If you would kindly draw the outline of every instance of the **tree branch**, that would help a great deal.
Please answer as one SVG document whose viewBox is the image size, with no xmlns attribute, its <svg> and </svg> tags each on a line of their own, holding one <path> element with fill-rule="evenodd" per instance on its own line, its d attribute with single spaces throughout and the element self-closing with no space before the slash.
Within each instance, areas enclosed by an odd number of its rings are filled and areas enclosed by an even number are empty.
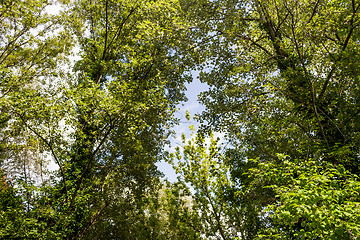
<svg viewBox="0 0 360 240">
<path fill-rule="evenodd" d="M 20 114 L 15 111 L 15 114 L 18 115 L 21 120 L 30 131 L 31 131 L 43 141 L 49 148 L 54 158 L 54 159 L 58 166 L 59 166 L 62 177 L 65 190 L 66 194 L 65 196 L 66 202 L 68 199 L 68 190 L 66 182 L 65 173 L 61 164 L 57 157 L 55 152 L 51 144 L 42 136 L 36 131 L 28 124 L 27 123 L 21 114 Z"/>
<path fill-rule="evenodd" d="M 315 16 L 317 9 L 318 6 L 320 2 L 320 0 L 316 0 L 318 1 L 316 2 L 311 15 L 308 21 L 307 20 L 307 24 L 311 22 L 312 18 Z"/>
<path fill-rule="evenodd" d="M 105 202 L 104 206 L 100 209 L 98 211 L 90 220 L 88 224 L 83 231 L 79 234 L 78 239 L 83 239 L 84 235 L 97 221 L 103 210 L 108 206 L 109 206 L 109 202 Z"/>
</svg>

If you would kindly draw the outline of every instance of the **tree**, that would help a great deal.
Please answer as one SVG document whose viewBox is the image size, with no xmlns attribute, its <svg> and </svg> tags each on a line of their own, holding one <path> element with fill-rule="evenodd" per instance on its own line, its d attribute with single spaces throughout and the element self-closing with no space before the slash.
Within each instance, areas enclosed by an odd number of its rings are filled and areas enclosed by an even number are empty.
<svg viewBox="0 0 360 240">
<path fill-rule="evenodd" d="M 97 2 L 81 1 L 74 5 L 74 18 L 83 19 L 82 25 L 73 27 L 80 45 L 82 60 L 75 64 L 78 76 L 72 83 L 70 96 L 75 105 L 73 123 L 74 129 L 74 143 L 71 147 L 71 156 L 67 161 L 69 165 L 69 177 L 64 189 L 74 183 L 76 187 L 69 206 L 85 193 L 79 194 L 83 186 L 92 185 L 91 190 L 96 189 L 104 191 L 92 201 L 94 212 L 88 215 L 98 216 L 112 200 L 112 190 L 126 188 L 134 198 L 136 209 L 140 211 L 141 198 L 151 185 L 152 179 L 158 175 L 153 164 L 159 160 L 163 144 L 167 134 L 165 127 L 173 122 L 172 116 L 176 103 L 183 98 L 182 90 L 185 79 L 184 75 L 185 67 L 182 59 L 175 52 L 174 46 L 179 39 L 177 37 L 181 22 L 176 1 L 101 1 Z M 107 179 L 116 176 L 116 182 L 108 185 Z M 85 230 L 94 223 L 95 219 L 90 218 Z M 128 232 L 125 238 L 134 238 L 134 233 Z M 113 186 L 109 196 L 106 192 L 107 186 Z M 75 219 L 83 219 L 83 209 L 80 215 Z M 131 226 L 132 222 L 125 222 Z"/>
<path fill-rule="evenodd" d="M 29 149 L 32 147 L 39 149 L 36 142 L 29 130 L 24 130 L 24 125 L 18 116 L 27 110 L 30 114 L 34 114 L 34 106 L 40 93 L 35 91 L 36 88 L 43 88 L 41 95 L 52 94 L 54 89 L 44 87 L 46 81 L 55 80 L 60 71 L 59 67 L 63 64 L 64 55 L 67 54 L 71 45 L 70 38 L 66 37 L 67 33 L 64 29 L 60 30 L 61 26 L 62 18 L 47 14 L 46 9 L 50 4 L 49 2 L 39 1 L 2 1 L 0 10 L 1 24 L 0 34 L 2 43 L 0 47 L 0 64 L 1 96 L 0 100 L 1 122 L 1 158 L 0 163 L 1 168 L 6 168 L 7 174 L 13 175 L 19 173 L 19 168 L 23 169 L 24 152 L 27 147 L 29 155 L 35 155 L 34 151 Z M 33 100 L 26 103 L 27 98 Z M 41 112 L 36 116 L 40 118 Z"/>
<path fill-rule="evenodd" d="M 36 0 L 3 0 L 0 9 L 0 180 L 0 238 L 67 239 L 92 239 L 102 236 L 112 239 L 166 239 L 233 238 L 236 232 L 243 239 L 269 238 L 298 239 L 319 237 L 352 239 L 358 236 L 359 206 L 359 112 L 359 3 L 354 0 L 346 2 L 338 0 L 265 1 L 261 0 L 93 0 L 61 1 L 62 9 L 58 15 L 49 15 L 46 11 L 51 2 Z M 176 169 L 195 190 L 193 196 L 183 182 L 164 185 L 154 163 L 165 156 L 163 149 L 175 119 L 176 104 L 185 99 L 183 84 L 191 79 L 188 72 L 195 64 L 201 69 L 200 78 L 212 87 L 199 98 L 208 108 L 199 118 L 204 125 L 194 141 L 185 142 L 183 154 L 179 148 L 175 156 L 180 162 Z M 231 146 L 222 152 L 213 138 L 208 150 L 204 139 L 207 131 L 226 131 Z M 53 161 L 59 168 L 52 173 L 46 171 L 46 159 Z M 80 58 L 73 64 L 69 56 L 77 50 Z"/>
<path fill-rule="evenodd" d="M 38 194 L 37 187 L 46 183 L 45 174 L 45 159 L 42 157 L 46 148 L 43 141 L 31 130 L 32 126 L 40 125 L 50 129 L 53 125 L 48 121 L 48 125 L 44 126 L 44 122 L 50 119 L 47 113 L 53 109 L 45 106 L 51 105 L 54 101 L 45 104 L 47 99 L 57 93 L 54 84 L 45 84 L 52 81 L 56 82 L 57 77 L 60 73 L 60 67 L 64 62 L 64 57 L 69 51 L 71 43 L 66 30 L 61 28 L 62 18 L 47 14 L 46 9 L 51 2 L 34 0 L 26 1 L 14 1 L 1 1 L 0 16 L 0 35 L 1 39 L 0 52 L 0 79 L 1 83 L 0 92 L 0 136 L 1 140 L 0 155 L 0 168 L 6 182 L 5 196 L 1 200 L 1 223 L 0 238 L 38 238 L 38 229 L 45 229 L 40 219 L 45 218 L 52 214 L 51 212 L 32 211 L 30 210 L 37 207 Z M 43 232 L 43 237 L 58 236 L 52 230 Z"/>
<path fill-rule="evenodd" d="M 25 142 L 24 174 L 28 173 L 27 168 L 30 154 L 49 155 L 59 168 L 49 181 L 38 183 L 38 176 L 25 175 L 25 181 L 16 175 L 15 195 L 21 195 L 17 226 L 7 219 L 1 236 L 22 237 L 43 239 L 61 238 L 72 239 L 91 238 L 96 234 L 106 234 L 111 238 L 123 237 L 133 240 L 139 229 L 147 219 L 145 205 L 148 192 L 157 188 L 155 184 L 160 175 L 154 163 L 160 159 L 168 132 L 167 128 L 176 122 L 173 116 L 177 102 L 183 99 L 184 82 L 188 80 L 186 58 L 181 52 L 186 44 L 181 33 L 184 26 L 177 1 L 115 1 L 111 0 L 97 1 L 84 0 L 65 4 L 59 16 L 50 17 L 43 11 L 46 5 L 44 1 L 28 1 L 6 2 L 2 14 L 4 27 L 3 38 L 8 38 L 7 31 L 13 34 L 2 48 L 5 59 L 1 66 L 2 81 L 7 82 L 10 86 L 1 90 L 6 95 L 1 103 L 4 121 L 3 129 L 5 138 L 9 131 L 18 133 L 17 140 L 7 140 L 16 148 Z M 70 71 L 71 63 L 61 64 L 60 57 L 69 57 L 70 46 L 77 46 L 81 58 Z M 104 230 L 103 226 L 111 226 L 112 221 L 122 224 L 122 229 L 111 228 Z M 133 223 L 130 216 L 134 216 L 138 219 L 134 230 L 129 231 Z M 53 28 L 53 19 L 58 19 L 59 30 Z M 10 159 L 7 155 L 4 167 Z M 122 216 L 115 216 L 113 210 Z M 27 9 L 27 14 L 19 15 Z M 131 204 L 130 208 L 123 208 Z"/>
<path fill-rule="evenodd" d="M 193 36 L 198 43 L 198 58 L 203 60 L 200 79 L 208 83 L 211 89 L 200 96 L 207 109 L 199 118 L 206 124 L 205 129 L 226 130 L 233 147 L 226 152 L 231 160 L 232 175 L 247 203 L 255 198 L 253 209 L 254 216 L 260 216 L 264 208 L 270 205 L 277 206 L 285 199 L 289 204 L 294 203 L 292 198 L 287 198 L 286 192 L 280 193 L 268 186 L 279 185 L 271 177 L 259 182 L 258 175 L 252 177 L 247 174 L 252 169 L 262 168 L 259 162 L 282 166 L 283 159 L 277 156 L 282 154 L 287 155 L 290 162 L 301 165 L 311 159 L 321 168 L 337 169 L 342 165 L 345 169 L 343 177 L 350 180 L 344 182 L 340 191 L 351 188 L 352 180 L 358 181 L 359 167 L 358 147 L 359 143 L 359 103 L 359 72 L 356 66 L 359 62 L 359 10 L 360 4 L 356 1 L 274 1 L 238 1 L 226 0 L 212 1 L 201 0 L 184 2 L 183 7 L 194 19 Z M 290 223 L 290 228 L 297 234 L 309 230 L 305 226 L 315 223 L 314 218 L 306 218 Z M 319 170 L 316 174 L 328 179 L 326 170 Z M 273 219 L 278 231 L 286 227 L 275 223 L 276 215 Z M 302 176 L 294 172 L 292 178 L 297 181 Z M 342 219 L 351 222 L 358 213 L 352 213 L 354 217 Z M 333 223 L 331 231 L 338 231 L 338 225 Z M 345 194 L 347 201 L 358 201 Z M 309 185 L 296 186 L 305 190 Z M 262 220 L 258 217 L 254 217 L 254 223 Z M 290 238 L 296 236 L 288 233 L 285 238 Z M 290 217 L 297 219 L 292 211 Z M 322 202 L 317 202 L 318 206 L 322 208 Z M 340 231 L 350 231 L 349 227 Z M 255 162 L 248 159 L 260 159 Z M 322 185 L 326 190 L 328 185 Z M 346 178 L 347 173 L 352 177 Z M 326 230 L 317 228 L 321 232 Z"/>
<path fill-rule="evenodd" d="M 191 197 L 192 201 L 191 209 L 198 217 L 198 223 L 201 234 L 201 239 L 244 239 L 248 234 L 243 216 L 244 213 L 242 207 L 232 202 L 228 195 L 234 191 L 234 183 L 230 177 L 229 167 L 227 165 L 227 159 L 218 143 L 219 139 L 215 140 L 211 133 L 210 139 L 206 139 L 200 132 L 195 135 L 193 125 L 190 128 L 192 132 L 190 140 L 186 140 L 184 133 L 182 136 L 183 150 L 177 147 L 176 152 L 171 154 L 171 160 L 178 175 L 179 182 L 183 182 L 189 185 L 193 193 Z"/>
</svg>

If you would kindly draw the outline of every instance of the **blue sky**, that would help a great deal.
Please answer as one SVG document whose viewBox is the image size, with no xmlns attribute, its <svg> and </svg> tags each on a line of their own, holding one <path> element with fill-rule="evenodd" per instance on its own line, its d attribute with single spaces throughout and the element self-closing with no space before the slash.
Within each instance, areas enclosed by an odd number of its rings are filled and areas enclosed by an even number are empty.
<svg viewBox="0 0 360 240">
<path fill-rule="evenodd" d="M 208 85 L 199 81 L 197 72 L 193 72 L 192 77 L 193 75 L 193 81 L 185 86 L 187 89 L 186 94 L 188 101 L 178 105 L 179 111 L 174 114 L 176 118 L 180 119 L 180 124 L 174 127 L 174 131 L 176 132 L 175 136 L 170 137 L 171 145 L 167 150 L 171 151 L 177 146 L 182 146 L 181 137 L 182 133 L 186 133 L 185 134 L 188 139 L 190 136 L 189 126 L 194 125 L 196 130 L 199 124 L 193 120 L 191 121 L 186 120 L 185 115 L 187 110 L 190 112 L 191 118 L 196 114 L 201 112 L 206 108 L 201 104 L 199 103 L 198 98 L 199 93 L 208 90 Z M 175 171 L 171 168 L 173 167 L 167 163 L 163 161 L 158 163 L 157 162 L 158 169 L 164 173 L 166 178 L 173 183 L 176 179 Z"/>
</svg>

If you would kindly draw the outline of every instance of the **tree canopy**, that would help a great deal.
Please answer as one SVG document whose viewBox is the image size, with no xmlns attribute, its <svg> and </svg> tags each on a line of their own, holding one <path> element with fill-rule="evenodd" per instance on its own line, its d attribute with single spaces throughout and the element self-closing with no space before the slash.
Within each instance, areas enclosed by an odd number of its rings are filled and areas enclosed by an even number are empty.
<svg viewBox="0 0 360 240">
<path fill-rule="evenodd" d="M 269 233 L 262 236 L 266 239 L 273 238 L 295 239 L 320 237 L 326 239 L 346 239 L 359 237 L 358 221 L 359 213 L 352 211 L 358 206 L 359 196 L 358 188 L 359 160 L 358 150 L 359 115 L 358 96 L 359 73 L 356 66 L 359 61 L 359 2 L 355 1 L 195 1 L 187 6 L 189 14 L 194 14 L 199 31 L 193 33 L 196 38 L 209 44 L 198 44 L 203 60 L 209 67 L 204 69 L 201 75 L 201 80 L 207 82 L 212 88 L 201 95 L 201 100 L 207 108 L 200 118 L 204 123 L 204 129 L 222 130 L 227 132 L 228 138 L 232 145 L 226 152 L 230 162 L 232 176 L 243 198 L 235 197 L 239 203 L 256 212 L 254 220 L 252 214 L 248 215 L 260 232 L 264 231 Z M 340 207 L 342 213 L 333 218 L 327 217 L 332 205 Z M 269 223 L 261 219 L 261 214 L 267 209 L 271 209 Z M 351 214 L 345 214 L 347 204 L 351 205 Z M 332 195 L 331 203 L 326 201 L 328 194 Z M 350 195 L 345 194 L 348 188 L 352 189 Z M 337 191 L 341 192 L 341 198 L 337 199 Z"/>
<path fill-rule="evenodd" d="M 360 2 L 353 0 L 139 0 L 63 0 L 55 1 L 33 0 L 2 0 L 0 7 L 0 239 L 358 239 L 360 235 L 360 163 L 359 154 L 360 132 L 360 44 Z M 199 79 L 209 85 L 209 90 L 200 94 L 199 99 L 206 109 L 194 118 L 201 124 L 197 132 L 192 126 L 190 140 L 183 135 L 181 146 L 165 152 L 173 126 L 179 122 L 174 115 L 180 103 L 186 100 L 185 83 L 191 82 L 191 70 L 200 71 Z M 178 175 L 178 181 L 173 183 L 165 181 L 155 165 L 162 159 L 172 164 Z M 53 14 L 48 10 L 56 4 L 60 13 Z M 226 135 L 221 141 L 214 136 L 218 131 Z M 57 167 L 49 169 L 49 163 Z"/>
</svg>

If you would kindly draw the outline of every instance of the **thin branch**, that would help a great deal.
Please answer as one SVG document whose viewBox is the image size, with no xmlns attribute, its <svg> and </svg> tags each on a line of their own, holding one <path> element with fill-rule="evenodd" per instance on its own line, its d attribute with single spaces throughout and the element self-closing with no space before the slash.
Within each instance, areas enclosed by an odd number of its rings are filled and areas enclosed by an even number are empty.
<svg viewBox="0 0 360 240">
<path fill-rule="evenodd" d="M 276 56 L 275 56 L 271 53 L 264 47 L 248 36 L 240 35 L 236 35 L 236 36 L 245 40 L 248 40 L 249 41 L 254 45 L 262 50 L 272 58 L 277 59 Z"/>
<path fill-rule="evenodd" d="M 289 15 L 289 13 L 287 13 L 284 18 L 285 19 L 281 20 L 277 27 L 276 26 L 275 32 L 277 33 L 280 29 L 281 26 L 285 21 Z"/>
<path fill-rule="evenodd" d="M 0 56 L 0 59 L 2 59 L 0 62 L 1 65 L 2 63 L 7 57 L 12 52 L 9 52 L 3 59 L 3 57 L 5 53 L 6 51 L 7 53 L 8 48 L 13 44 L 23 35 L 29 30 L 29 27 L 28 26 L 24 27 L 14 39 L 7 44 L 7 45 Z"/>
<path fill-rule="evenodd" d="M 323 85 L 322 89 L 317 99 L 319 101 L 321 101 L 322 98 L 325 93 L 326 90 L 331 78 L 333 73 L 335 69 L 335 64 L 334 64 L 331 69 L 331 70 L 328 74 L 324 84 Z"/>
<path fill-rule="evenodd" d="M 65 178 L 65 173 L 61 164 L 51 144 L 42 136 L 35 130 L 29 125 L 27 123 L 21 114 L 20 114 L 16 112 L 14 113 L 19 116 L 19 117 L 28 129 L 31 131 L 43 141 L 49 148 L 54 158 L 54 159 L 58 166 L 59 166 L 62 177 L 65 190 L 66 194 L 65 197 L 67 202 L 68 196 L 68 190 Z"/>
<path fill-rule="evenodd" d="M 341 126 L 344 126 L 345 125 L 350 121 L 357 115 L 360 113 L 360 107 L 356 112 L 351 115 Z"/>
<path fill-rule="evenodd" d="M 358 8 L 355 9 L 354 1 L 352 1 L 353 3 L 353 13 L 350 22 L 350 29 L 344 42 L 342 47 L 341 52 L 343 52 L 345 51 L 347 47 L 351 37 L 355 28 L 354 23 L 354 16 Z M 335 63 L 332 67 L 331 71 L 329 73 L 320 93 L 318 97 L 318 100 L 322 100 L 321 99 L 325 93 L 326 90 L 331 78 L 333 73 L 335 69 Z M 340 55 L 338 59 L 335 61 L 339 61 L 342 59 L 342 55 Z"/>
<path fill-rule="evenodd" d="M 85 228 L 80 234 L 78 237 L 78 239 L 83 239 L 84 235 L 97 221 L 103 210 L 108 206 L 109 206 L 109 202 L 105 202 L 104 206 L 95 214 L 94 215 L 90 220 L 88 224 Z"/>
<path fill-rule="evenodd" d="M 344 135 L 338 126 L 325 112 L 319 107 L 318 109 L 322 112 L 323 116 L 324 114 L 336 128 L 342 136 L 344 138 L 344 142 L 346 139 Z"/>
<path fill-rule="evenodd" d="M 72 207 L 75 200 L 75 198 L 79 189 L 80 189 L 80 185 L 82 181 L 85 176 L 86 171 L 87 171 L 91 164 L 93 159 L 95 159 L 95 156 L 100 149 L 100 148 L 103 144 L 109 135 L 111 131 L 115 128 L 116 123 L 120 117 L 120 115 L 115 121 L 114 123 L 108 130 L 98 146 L 95 151 L 91 154 L 92 156 L 88 161 L 85 167 L 82 171 L 82 173 L 80 177 L 77 181 L 76 184 L 76 188 L 71 198 L 71 200 L 69 210 L 70 211 Z M 124 117 L 119 123 L 119 124 L 123 122 L 125 119 Z"/>
<path fill-rule="evenodd" d="M 316 0 L 318 1 L 316 2 L 311 15 L 308 21 L 307 20 L 307 24 L 311 22 L 311 21 L 315 15 L 317 11 L 317 8 L 320 2 L 320 0 Z"/>
<path fill-rule="evenodd" d="M 223 240 L 226 240 L 226 238 L 223 231 L 220 220 L 220 213 L 218 213 L 217 209 L 214 205 L 213 201 L 208 191 L 207 187 L 204 187 L 201 183 L 200 186 L 204 192 L 213 210 L 213 212 L 212 212 L 215 218 L 217 225 L 217 229 L 218 229 Z"/>
<path fill-rule="evenodd" d="M 105 12 L 105 37 L 104 48 L 102 56 L 102 60 L 105 60 L 106 51 L 107 47 L 108 33 L 108 1 L 106 1 Z"/>
<path fill-rule="evenodd" d="M 115 34 L 108 45 L 106 49 L 105 47 L 105 51 L 107 51 L 111 48 L 110 47 L 113 43 L 120 35 L 123 28 L 125 24 L 132 14 L 136 12 L 134 11 L 139 7 L 138 6 L 131 8 L 131 9 L 129 13 L 121 22 Z"/>
<path fill-rule="evenodd" d="M 114 122 L 109 128 L 102 140 L 100 142 L 98 146 L 93 153 L 94 157 L 100 149 L 103 144 L 111 132 L 115 127 L 115 125 L 121 124 L 125 119 L 125 116 L 119 123 L 118 120 L 120 119 L 120 115 L 118 118 L 114 120 Z"/>
<path fill-rule="evenodd" d="M 292 19 L 292 24 L 291 29 L 295 46 L 296 51 L 301 63 L 302 68 L 307 79 L 310 85 L 312 107 L 320 129 L 321 134 L 327 146 L 328 149 L 329 147 L 328 142 L 321 123 L 317 109 L 316 104 L 316 99 L 314 85 L 306 69 L 305 65 L 304 60 L 301 54 L 295 32 L 294 33 L 295 26 L 294 17 L 290 10 L 290 9 L 287 8 L 287 9 L 291 15 Z"/>
<path fill-rule="evenodd" d="M 312 142 L 315 142 L 313 138 L 309 133 L 309 131 L 304 128 L 306 127 L 303 127 L 300 123 L 296 122 L 294 122 L 296 125 L 300 127 L 303 131 L 309 138 Z"/>
</svg>

